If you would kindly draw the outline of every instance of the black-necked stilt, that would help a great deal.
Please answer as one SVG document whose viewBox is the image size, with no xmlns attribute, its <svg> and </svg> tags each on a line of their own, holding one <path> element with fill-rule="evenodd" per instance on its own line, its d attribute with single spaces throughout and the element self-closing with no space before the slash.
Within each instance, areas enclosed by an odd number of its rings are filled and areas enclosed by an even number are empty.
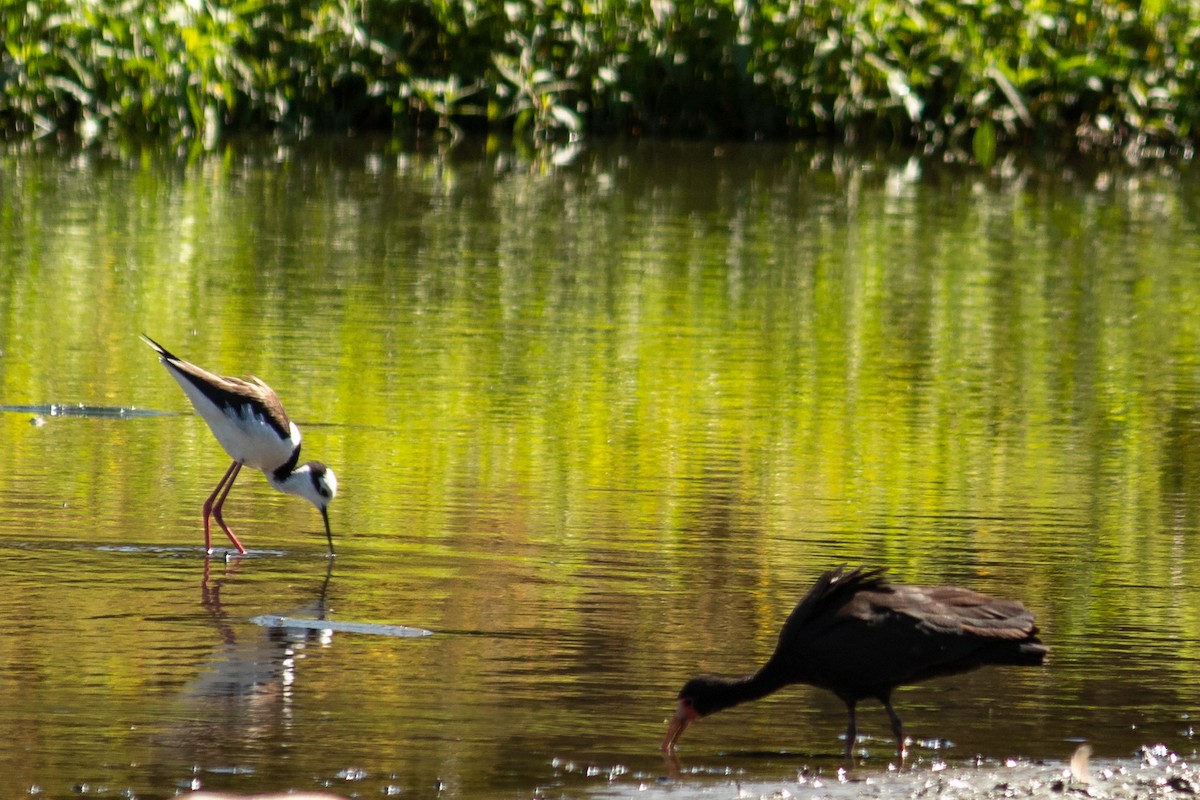
<svg viewBox="0 0 1200 800">
<path fill-rule="evenodd" d="M 288 418 L 277 393 L 255 376 L 245 379 L 218 376 L 177 357 L 144 334 L 141 338 L 158 353 L 163 364 L 183 389 L 199 414 L 207 423 L 221 445 L 234 461 L 203 506 L 206 551 L 211 553 L 210 516 L 214 518 L 241 554 L 246 550 L 222 518 L 222 507 L 243 464 L 264 471 L 269 482 L 278 490 L 305 498 L 319 508 L 324 521 L 331 557 L 334 553 L 327 509 L 336 494 L 337 482 L 333 471 L 315 460 L 300 465 L 301 436 L 299 428 Z"/>
</svg>

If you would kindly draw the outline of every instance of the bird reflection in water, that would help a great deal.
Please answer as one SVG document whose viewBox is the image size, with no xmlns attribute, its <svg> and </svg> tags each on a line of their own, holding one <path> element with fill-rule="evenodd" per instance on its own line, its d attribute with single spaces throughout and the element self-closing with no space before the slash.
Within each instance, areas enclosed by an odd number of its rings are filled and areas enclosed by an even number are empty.
<svg viewBox="0 0 1200 800">
<path fill-rule="evenodd" d="M 333 631 L 324 629 L 254 628 L 252 636 L 239 638 L 238 633 L 245 633 L 245 628 L 234 628 L 221 604 L 221 588 L 238 572 L 239 560 L 230 561 L 223 576 L 214 580 L 210 578 L 211 559 L 205 558 L 201 599 L 221 636 L 224 646 L 212 661 L 212 668 L 191 685 L 193 693 L 206 695 L 249 696 L 273 691 L 272 687 L 281 687 L 286 690 L 295 681 L 295 662 L 298 653 L 311 643 L 326 647 L 332 642 Z M 333 566 L 330 560 L 317 594 L 310 602 L 290 612 L 288 616 L 327 619 L 327 597 Z"/>
<path fill-rule="evenodd" d="M 242 559 L 225 562 L 223 574 L 213 577 L 211 560 L 206 557 L 201 585 L 201 603 L 221 641 L 195 678 L 185 686 L 180 695 L 181 704 L 194 710 L 180 716 L 187 721 L 168 732 L 166 746 L 183 750 L 195 763 L 225 770 L 237 769 L 247 750 L 291 739 L 294 691 L 304 650 L 310 646 L 327 647 L 332 643 L 333 630 L 272 628 L 246 625 L 240 614 L 234 623 L 222 605 L 222 591 L 235 583 Z M 288 613 L 311 619 L 327 619 L 327 597 L 334 561 L 329 561 L 324 575 L 310 601 Z"/>
</svg>

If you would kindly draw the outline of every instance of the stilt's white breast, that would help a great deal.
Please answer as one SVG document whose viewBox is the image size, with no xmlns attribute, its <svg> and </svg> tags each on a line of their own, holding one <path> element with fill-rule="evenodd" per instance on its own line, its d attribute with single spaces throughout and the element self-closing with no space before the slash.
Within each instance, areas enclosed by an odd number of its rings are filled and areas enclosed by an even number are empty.
<svg viewBox="0 0 1200 800">
<path fill-rule="evenodd" d="M 249 403 L 220 406 L 213 402 L 186 377 L 171 369 L 172 375 L 183 389 L 200 415 L 207 423 L 220 444 L 231 458 L 248 466 L 267 472 L 273 471 L 288 461 L 301 440 L 300 431 L 294 423 L 289 422 L 290 434 L 287 438 L 281 438 L 277 430 Z"/>
</svg>

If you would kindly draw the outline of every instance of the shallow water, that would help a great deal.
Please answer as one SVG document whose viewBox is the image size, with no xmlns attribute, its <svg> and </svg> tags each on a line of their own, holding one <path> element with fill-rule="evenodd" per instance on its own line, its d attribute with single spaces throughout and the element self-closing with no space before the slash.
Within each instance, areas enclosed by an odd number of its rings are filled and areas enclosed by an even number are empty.
<svg viewBox="0 0 1200 800">
<path fill-rule="evenodd" d="M 731 771 L 747 782 L 794 778 L 798 766 L 836 770 L 846 715 L 837 698 L 803 686 L 693 725 L 682 741 L 678 776 L 656 751 L 678 687 L 696 671 L 746 673 L 767 656 L 784 616 L 820 571 L 842 562 L 882 564 L 910 583 L 952 582 L 1023 599 L 1037 614 L 1052 655 L 1044 670 L 986 670 L 897 693 L 917 760 L 1065 759 L 1081 740 L 1109 759 L 1159 741 L 1190 757 L 1200 639 L 1200 563 L 1194 554 L 1200 510 L 1200 277 L 1193 177 L 1014 163 L 998 176 L 895 160 L 786 148 L 598 144 L 551 164 L 501 149 L 442 157 L 363 140 L 294 148 L 247 145 L 188 162 L 138 154 L 10 152 L 0 158 L 0 440 L 7 479 L 0 509 L 0 617 L 10 621 L 0 654 L 0 776 L 7 786 L 46 794 L 165 796 L 189 788 L 246 791 L 323 788 L 362 796 L 479 797 L 638 792 L 643 782 L 675 792 Z M 330 513 L 339 554 L 330 570 L 319 513 L 243 471 L 225 515 L 251 552 L 245 559 L 203 558 L 199 508 L 228 462 L 138 334 L 144 331 L 184 357 L 226 374 L 256 374 L 277 388 L 304 433 L 304 454 L 336 469 L 341 491 Z M 859 717 L 868 766 L 884 770 L 892 747 L 885 713 L 868 702 Z M 333 621 L 349 630 L 266 628 L 252 621 L 266 615 Z M 431 630 L 429 638 L 372 635 L 390 625 Z"/>
</svg>

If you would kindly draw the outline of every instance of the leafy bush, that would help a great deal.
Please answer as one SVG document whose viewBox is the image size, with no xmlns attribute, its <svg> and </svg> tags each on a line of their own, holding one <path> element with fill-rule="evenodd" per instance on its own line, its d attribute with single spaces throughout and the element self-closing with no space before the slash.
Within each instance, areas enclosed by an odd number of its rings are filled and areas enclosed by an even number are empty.
<svg viewBox="0 0 1200 800">
<path fill-rule="evenodd" d="M 804 3 L 768 0 L 236 0 L 0 0 L 0 131 L 13 138 L 67 131 L 85 135 L 141 135 L 213 141 L 227 131 L 274 130 L 300 135 L 314 131 L 390 130 L 406 134 L 508 128 L 538 141 L 595 133 L 725 137 L 823 137 L 901 142 L 941 150 L 970 150 L 985 161 L 1000 141 L 1053 147 L 1154 149 L 1172 153 L 1190 146 L 1198 110 L 1197 9 L 1183 0 L 1134 3 L 1123 0 L 809 0 Z"/>
</svg>

